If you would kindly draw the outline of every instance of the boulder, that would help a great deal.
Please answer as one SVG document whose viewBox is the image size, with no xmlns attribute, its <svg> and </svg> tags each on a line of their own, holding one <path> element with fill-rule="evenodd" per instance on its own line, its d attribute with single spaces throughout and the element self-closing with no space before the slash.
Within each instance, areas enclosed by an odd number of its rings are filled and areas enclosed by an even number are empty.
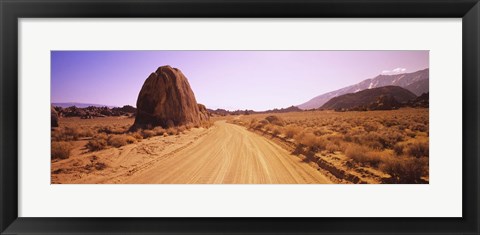
<svg viewBox="0 0 480 235">
<path fill-rule="evenodd" d="M 51 127 L 56 127 L 60 126 L 58 124 L 58 114 L 56 110 L 55 110 L 53 106 L 51 106 Z"/>
<path fill-rule="evenodd" d="M 159 126 L 166 128 L 173 126 L 178 126 L 188 124 L 200 124 L 202 120 L 207 120 L 206 109 L 203 105 L 198 105 L 193 92 L 187 79 L 179 69 L 168 66 L 161 66 L 147 78 L 142 87 L 138 96 L 136 107 L 137 107 L 134 128 L 141 128 Z"/>
</svg>

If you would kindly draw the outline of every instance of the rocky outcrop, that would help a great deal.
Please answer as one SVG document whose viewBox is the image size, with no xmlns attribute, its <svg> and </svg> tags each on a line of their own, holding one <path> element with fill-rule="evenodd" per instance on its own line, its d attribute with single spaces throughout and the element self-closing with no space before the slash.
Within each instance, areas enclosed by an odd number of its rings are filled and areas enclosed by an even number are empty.
<svg viewBox="0 0 480 235">
<path fill-rule="evenodd" d="M 198 106 L 202 121 L 203 120 L 208 120 L 209 118 L 209 113 L 205 105 L 201 104 L 198 104 Z"/>
<path fill-rule="evenodd" d="M 147 78 L 142 87 L 137 100 L 137 110 L 134 128 L 144 128 L 148 126 L 161 126 L 165 128 L 172 126 L 178 126 L 188 124 L 199 124 L 204 120 L 208 120 L 208 115 L 205 106 L 197 104 L 194 94 L 187 79 L 180 70 L 169 66 L 161 66 Z"/>
<path fill-rule="evenodd" d="M 87 119 L 99 117 L 116 116 L 133 116 L 136 111 L 136 109 L 130 105 L 126 105 L 122 107 L 118 107 L 110 108 L 105 106 L 103 107 L 89 106 L 85 108 L 80 108 L 73 106 L 65 108 L 59 107 L 54 107 L 60 117 L 79 117 Z"/>
<path fill-rule="evenodd" d="M 56 127 L 60 126 L 58 124 L 58 114 L 56 110 L 55 110 L 53 106 L 51 106 L 51 127 L 54 128 L 52 127 Z"/>
</svg>

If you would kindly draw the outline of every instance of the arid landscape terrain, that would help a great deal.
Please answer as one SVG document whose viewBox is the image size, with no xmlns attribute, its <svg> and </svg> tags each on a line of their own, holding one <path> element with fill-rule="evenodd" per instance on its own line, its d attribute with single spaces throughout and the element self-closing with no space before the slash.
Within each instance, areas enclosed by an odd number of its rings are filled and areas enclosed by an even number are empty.
<svg viewBox="0 0 480 235">
<path fill-rule="evenodd" d="M 389 75 L 382 74 L 353 85 L 317 96 L 302 104 L 259 111 L 251 109 L 243 110 L 212 109 L 207 105 L 198 103 L 189 80 L 179 69 L 167 65 L 159 67 L 147 77 L 138 93 L 136 105 L 126 105 L 122 107 L 75 103 L 51 103 L 51 183 L 56 184 L 384 184 L 429 184 L 429 71 L 425 69 L 414 72 Z"/>
<path fill-rule="evenodd" d="M 78 136 L 77 140 L 53 143 L 64 145 L 71 145 L 64 148 L 71 148 L 70 158 L 66 159 L 53 159 L 52 164 L 52 183 L 195 183 L 199 184 L 210 183 L 329 183 L 329 179 L 294 155 L 271 140 L 249 131 L 243 127 L 228 123 L 224 120 L 216 121 L 213 126 L 182 128 L 144 130 L 127 134 L 105 134 L 95 127 L 110 126 L 119 133 L 126 132 L 133 123 L 133 118 L 120 118 L 110 117 L 99 120 L 72 118 L 65 120 L 66 131 L 77 132 Z M 74 130 L 79 126 L 83 128 Z M 105 143 L 100 145 L 96 142 Z"/>
</svg>

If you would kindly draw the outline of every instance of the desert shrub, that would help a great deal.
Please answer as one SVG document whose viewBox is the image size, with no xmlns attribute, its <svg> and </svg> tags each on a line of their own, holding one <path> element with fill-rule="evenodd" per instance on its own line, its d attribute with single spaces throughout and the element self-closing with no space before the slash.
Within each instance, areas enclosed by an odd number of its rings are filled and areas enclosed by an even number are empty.
<svg viewBox="0 0 480 235">
<path fill-rule="evenodd" d="M 345 155 L 350 158 L 358 162 L 366 162 L 366 161 L 368 157 L 366 153 L 369 151 L 368 149 L 362 146 L 357 145 L 353 144 L 349 144 L 347 148 L 345 150 Z"/>
<path fill-rule="evenodd" d="M 280 126 L 284 126 L 285 125 L 285 121 L 281 118 L 277 116 L 273 115 L 269 116 L 268 116 L 264 119 L 266 120 L 270 123 L 274 125 Z"/>
<path fill-rule="evenodd" d="M 105 163 L 101 162 L 97 162 L 94 164 L 94 168 L 97 170 L 102 170 L 106 168 L 107 166 Z"/>
<path fill-rule="evenodd" d="M 393 119 L 384 119 L 382 123 L 383 125 L 387 127 L 391 127 L 394 126 L 399 125 L 399 122 L 397 120 Z"/>
<path fill-rule="evenodd" d="M 88 141 L 88 142 L 86 146 L 88 150 L 93 151 L 98 151 L 106 148 L 107 146 L 107 141 L 103 139 L 95 139 Z"/>
<path fill-rule="evenodd" d="M 360 137 L 361 136 L 366 135 L 366 133 L 363 127 L 353 127 L 355 128 L 351 128 L 347 133 L 340 133 L 345 135 L 344 136 L 343 139 L 348 142 L 354 142 L 359 143 L 361 142 Z"/>
<path fill-rule="evenodd" d="M 264 126 L 268 125 L 269 123 L 269 121 L 264 119 L 259 121 L 258 121 L 255 126 L 256 131 L 257 130 L 260 130 L 264 128 Z"/>
<path fill-rule="evenodd" d="M 206 121 L 202 121 L 201 123 L 201 127 L 207 128 L 207 129 L 213 126 L 214 122 L 210 120 Z"/>
<path fill-rule="evenodd" d="M 428 158 L 399 157 L 391 157 L 384 160 L 380 167 L 383 171 L 387 173 L 391 176 L 394 183 L 403 183 L 407 184 L 414 183 L 412 184 L 424 182 L 420 177 L 428 175 Z"/>
<path fill-rule="evenodd" d="M 180 126 L 178 127 L 177 128 L 177 134 L 180 134 L 186 131 L 186 127 L 184 126 Z"/>
<path fill-rule="evenodd" d="M 64 129 L 64 135 L 65 135 L 67 139 L 77 140 L 82 136 L 81 134 L 81 130 L 80 128 L 66 127 Z"/>
<path fill-rule="evenodd" d="M 111 134 L 122 134 L 127 132 L 128 131 L 128 127 L 124 127 L 108 126 L 104 126 L 98 129 L 99 134 L 100 133 Z"/>
<path fill-rule="evenodd" d="M 143 129 L 141 133 L 143 137 L 144 138 L 146 138 L 144 139 L 152 137 L 156 135 L 156 132 L 154 130 L 150 130 L 146 129 L 144 131 Z"/>
<path fill-rule="evenodd" d="M 387 131 L 383 131 L 379 134 L 381 135 L 380 141 L 383 145 L 384 148 L 392 148 L 395 144 L 404 140 L 405 139 L 405 135 L 400 131 L 394 128 Z"/>
<path fill-rule="evenodd" d="M 363 125 L 364 130 L 368 132 L 377 131 L 379 128 L 381 124 L 377 123 L 378 122 L 374 122 L 368 121 L 370 122 L 365 122 Z"/>
<path fill-rule="evenodd" d="M 284 133 L 287 138 L 292 138 L 300 132 L 300 128 L 292 125 L 287 126 L 284 130 Z"/>
<path fill-rule="evenodd" d="M 143 135 L 139 132 L 134 132 L 129 135 L 138 140 L 139 140 L 143 139 Z"/>
<path fill-rule="evenodd" d="M 405 136 L 399 131 L 395 129 L 391 129 L 387 131 L 375 132 L 370 132 L 362 134 L 350 136 L 348 140 L 352 142 L 370 147 L 370 148 L 380 150 L 393 148 L 397 143 L 404 140 Z"/>
<path fill-rule="evenodd" d="M 268 124 L 266 125 L 265 125 L 263 129 L 266 131 L 264 132 L 269 132 L 273 129 L 273 125 L 269 124 Z"/>
<path fill-rule="evenodd" d="M 101 134 L 96 135 L 91 141 L 90 139 L 86 145 L 86 148 L 90 151 L 98 151 L 106 148 L 107 146 L 107 140 L 108 138 L 106 134 L 101 133 Z"/>
<path fill-rule="evenodd" d="M 112 146 L 117 148 L 128 144 L 135 143 L 136 139 L 134 137 L 126 135 L 113 135 L 109 137 L 107 143 Z"/>
<path fill-rule="evenodd" d="M 345 155 L 350 158 L 359 163 L 363 164 L 367 164 L 373 167 L 378 167 L 381 162 L 382 162 L 383 158 L 388 157 L 386 152 L 373 151 L 365 147 L 353 144 L 351 144 L 346 148 L 345 153 Z"/>
<path fill-rule="evenodd" d="M 415 138 L 416 136 L 416 132 L 413 131 L 409 129 L 406 129 L 404 130 L 406 135 L 411 138 Z"/>
<path fill-rule="evenodd" d="M 327 140 L 330 142 L 331 142 L 337 145 L 340 145 L 341 142 L 343 142 L 343 138 L 341 134 L 337 133 L 333 133 L 323 136 Z"/>
<path fill-rule="evenodd" d="M 304 133 L 300 135 L 297 135 L 295 139 L 297 142 L 298 143 L 309 148 L 310 151 L 317 152 L 325 149 L 326 145 L 326 142 L 323 138 L 319 137 L 318 137 L 312 133 L 308 132 L 309 133 Z"/>
<path fill-rule="evenodd" d="M 53 131 L 51 136 L 53 141 L 73 141 L 77 140 L 82 137 L 85 137 L 89 135 L 91 136 L 94 134 L 92 130 L 88 128 L 88 132 L 84 132 L 81 128 L 65 127 L 61 128 L 57 128 Z"/>
<path fill-rule="evenodd" d="M 396 143 L 393 147 L 393 149 L 396 155 L 403 155 L 404 153 L 404 149 L 408 143 L 404 142 L 398 142 L 400 143 Z"/>
<path fill-rule="evenodd" d="M 188 130 L 192 129 L 194 126 L 193 124 L 189 123 L 185 125 L 185 128 Z M 163 135 L 163 131 L 161 134 L 156 134 L 159 135 Z"/>
<path fill-rule="evenodd" d="M 176 135 L 177 133 L 177 129 L 171 127 L 167 129 L 166 128 L 166 133 L 169 135 Z"/>
<path fill-rule="evenodd" d="M 332 132 L 324 128 L 316 128 L 313 132 L 315 135 L 320 136 L 326 135 L 331 133 Z"/>
<path fill-rule="evenodd" d="M 250 121 L 248 127 L 251 129 L 255 129 L 255 125 L 257 121 L 257 119 L 255 118 L 254 118 L 250 119 Z"/>
<path fill-rule="evenodd" d="M 325 148 L 328 152 L 333 153 L 337 151 L 340 151 L 340 147 L 336 144 L 333 142 L 328 142 L 325 147 Z"/>
<path fill-rule="evenodd" d="M 417 131 L 424 132 L 428 131 L 428 126 L 420 123 L 418 123 L 413 125 L 412 125 L 410 129 L 414 131 Z"/>
<path fill-rule="evenodd" d="M 54 141 L 54 142 L 51 143 L 51 158 L 54 159 L 65 159 L 69 158 L 72 148 L 73 148 L 71 144 L 63 141 L 59 142 Z"/>
<path fill-rule="evenodd" d="M 369 132 L 369 133 L 357 136 L 357 138 L 354 138 L 355 142 L 361 145 L 367 146 L 373 149 L 377 149 L 380 150 L 385 148 L 385 139 L 379 134 L 375 132 Z"/>
<path fill-rule="evenodd" d="M 424 157 L 428 157 L 429 155 L 429 145 L 428 141 L 414 140 L 411 144 L 407 145 L 404 149 L 405 153 L 409 155 L 417 158 Z"/>
<path fill-rule="evenodd" d="M 92 128 L 83 128 L 83 136 L 86 137 L 92 137 L 96 134 L 96 130 L 95 132 Z"/>
<path fill-rule="evenodd" d="M 273 136 L 277 136 L 281 133 L 280 128 L 276 127 L 273 127 L 272 132 L 272 134 Z"/>
<path fill-rule="evenodd" d="M 341 133 L 346 134 L 350 130 L 352 129 L 352 125 L 351 124 L 346 122 L 342 122 L 342 123 L 338 125 L 339 124 L 335 124 L 334 126 L 335 130 Z"/>
<path fill-rule="evenodd" d="M 51 132 L 51 140 L 54 141 L 64 141 L 66 140 L 63 135 L 62 128 L 57 128 Z"/>
<path fill-rule="evenodd" d="M 165 129 L 160 126 L 156 127 L 152 130 L 156 136 L 161 136 L 165 133 Z"/>
<path fill-rule="evenodd" d="M 410 139 L 409 141 L 397 143 L 393 148 L 393 149 L 397 155 L 406 155 L 418 158 L 423 157 L 428 157 L 429 155 L 429 146 L 428 139 L 423 139 L 417 138 L 419 139 Z"/>
</svg>

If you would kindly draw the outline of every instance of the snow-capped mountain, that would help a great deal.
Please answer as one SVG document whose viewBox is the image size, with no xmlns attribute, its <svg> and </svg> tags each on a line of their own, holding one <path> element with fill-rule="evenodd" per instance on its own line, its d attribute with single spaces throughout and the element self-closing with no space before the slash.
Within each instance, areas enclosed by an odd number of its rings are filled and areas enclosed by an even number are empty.
<svg viewBox="0 0 480 235">
<path fill-rule="evenodd" d="M 302 109 L 311 109 L 320 107 L 331 99 L 338 96 L 350 93 L 354 93 L 360 91 L 368 89 L 381 87 L 386 86 L 399 86 L 411 91 L 418 96 L 429 91 L 429 68 L 421 70 L 412 73 L 408 73 L 392 75 L 379 75 L 374 78 L 368 79 L 356 84 L 330 92 L 320 95 L 304 103 L 297 106 Z"/>
</svg>

